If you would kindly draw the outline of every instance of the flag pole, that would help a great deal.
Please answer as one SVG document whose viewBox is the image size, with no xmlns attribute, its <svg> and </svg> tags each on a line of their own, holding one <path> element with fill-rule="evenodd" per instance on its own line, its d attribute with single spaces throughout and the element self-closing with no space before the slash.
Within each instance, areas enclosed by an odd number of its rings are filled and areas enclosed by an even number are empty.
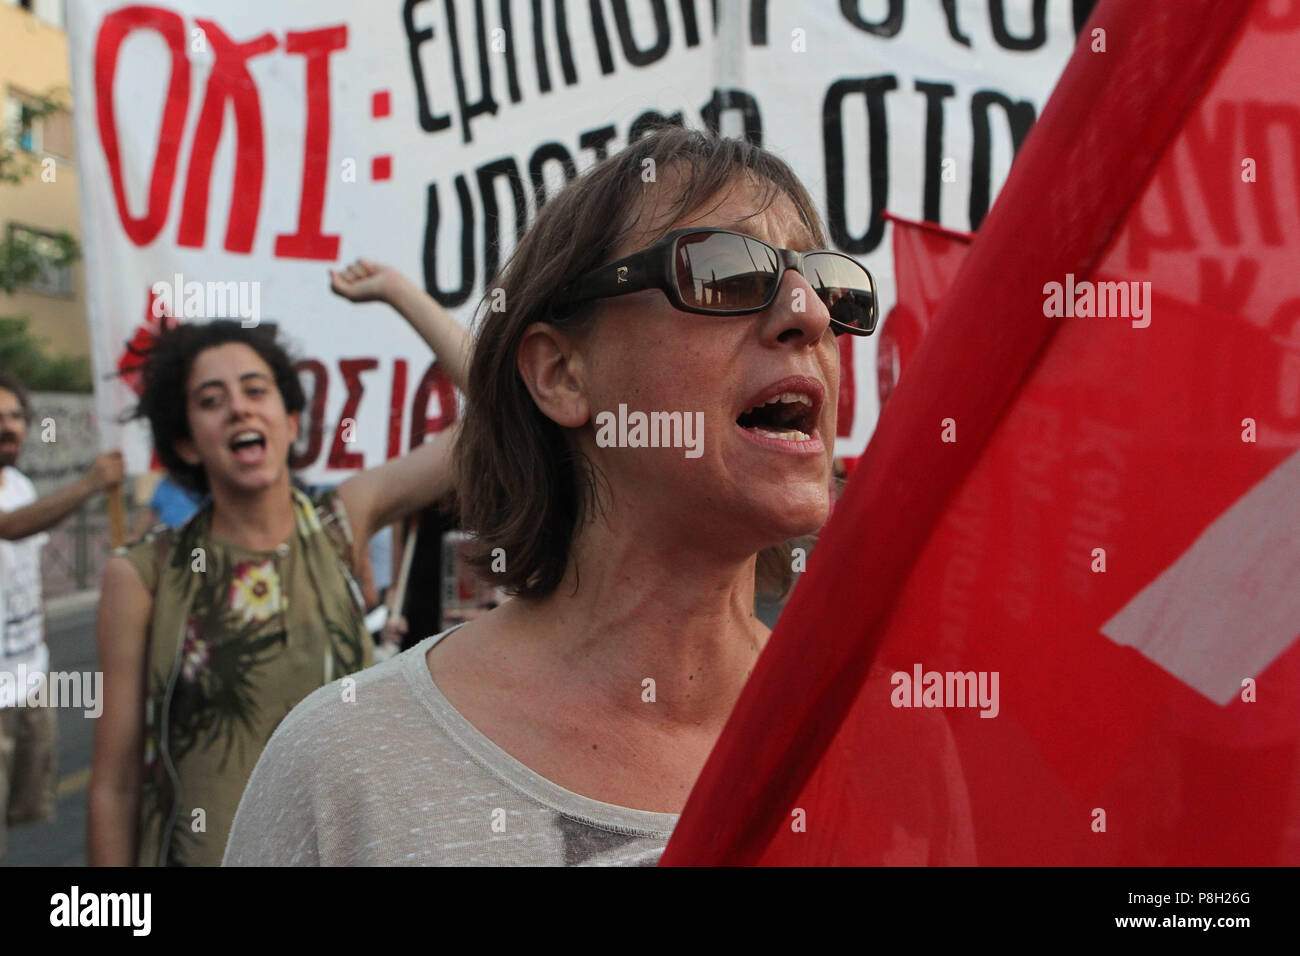
<svg viewBox="0 0 1300 956">
<path fill-rule="evenodd" d="M 113 548 L 118 548 L 126 543 L 126 515 L 122 483 L 116 483 L 109 486 L 106 491 L 108 520 L 110 543 Z"/>
<path fill-rule="evenodd" d="M 419 532 L 419 524 L 412 521 L 405 538 L 402 560 L 397 577 L 390 591 L 388 604 L 390 619 L 401 614 L 404 603 L 412 563 Z"/>
</svg>

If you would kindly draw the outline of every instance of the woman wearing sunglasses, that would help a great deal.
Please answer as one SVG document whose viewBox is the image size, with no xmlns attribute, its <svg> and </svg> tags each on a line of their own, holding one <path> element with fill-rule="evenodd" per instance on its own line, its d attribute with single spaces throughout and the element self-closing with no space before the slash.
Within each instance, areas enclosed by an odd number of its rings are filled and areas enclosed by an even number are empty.
<svg viewBox="0 0 1300 956">
<path fill-rule="evenodd" d="M 575 181 L 543 207 L 484 303 L 470 373 L 467 416 L 456 457 L 464 526 L 475 531 L 484 573 L 517 597 L 472 622 L 428 638 L 398 658 L 311 695 L 280 725 L 245 791 L 227 850 L 225 864 L 654 864 L 770 632 L 754 616 L 755 590 L 782 593 L 792 581 L 789 540 L 817 531 L 827 517 L 839 381 L 837 334 L 870 334 L 875 324 L 874 283 L 864 268 L 827 246 L 812 199 L 783 161 L 747 143 L 669 127 L 645 136 Z M 631 426 L 614 443 L 597 440 L 596 419 L 621 408 L 628 422 L 641 412 L 660 441 Z M 704 422 L 697 456 L 672 439 L 687 419 Z"/>
</svg>

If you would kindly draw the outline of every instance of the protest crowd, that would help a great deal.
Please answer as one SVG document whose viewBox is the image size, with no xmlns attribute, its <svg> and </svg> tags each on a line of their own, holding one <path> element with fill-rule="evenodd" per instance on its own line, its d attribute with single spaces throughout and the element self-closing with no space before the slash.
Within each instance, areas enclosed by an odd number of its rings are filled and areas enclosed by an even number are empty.
<svg viewBox="0 0 1300 956">
<path fill-rule="evenodd" d="M 1120 0 L 1042 4 L 840 4 L 796 13 L 761 3 L 531 4 L 407 3 L 372 17 L 339 0 L 311 5 L 69 0 L 66 57 L 77 103 L 61 147 L 58 101 L 9 91 L 20 136 L 0 154 L 0 188 L 35 189 L 76 151 L 97 447 L 56 483 L 26 465 L 58 425 L 0 337 L 0 855 L 73 802 L 85 815 L 84 862 L 109 867 L 803 864 L 918 866 L 1293 864 L 1300 860 L 1300 397 L 1297 185 L 1277 132 L 1295 133 L 1297 12 L 1196 0 L 1160 17 Z M 63 669 L 46 604 L 51 532 L 100 507 L 111 538 L 95 568 L 93 670 Z M 13 222 L 0 252 L 1 288 L 57 287 L 58 240 Z M 86 765 L 67 773 L 59 716 L 78 710 L 92 723 Z M 32 3 L 6 3 L 0 18 L 46 43 Z"/>
</svg>

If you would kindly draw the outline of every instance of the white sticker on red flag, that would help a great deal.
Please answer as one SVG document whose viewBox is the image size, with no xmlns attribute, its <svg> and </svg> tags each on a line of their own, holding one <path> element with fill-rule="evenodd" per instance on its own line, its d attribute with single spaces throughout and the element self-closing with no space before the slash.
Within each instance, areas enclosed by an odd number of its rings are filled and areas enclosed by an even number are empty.
<svg viewBox="0 0 1300 956">
<path fill-rule="evenodd" d="M 1300 499 L 1300 455 L 1297 451 L 1219 517 L 1195 541 L 1190 548 L 1102 627 L 1102 633 L 1118 644 L 1131 646 L 1174 676 L 1219 705 L 1226 706 L 1240 694 L 1244 678 L 1257 678 L 1300 636 L 1300 529 L 1287 519 Z"/>
</svg>

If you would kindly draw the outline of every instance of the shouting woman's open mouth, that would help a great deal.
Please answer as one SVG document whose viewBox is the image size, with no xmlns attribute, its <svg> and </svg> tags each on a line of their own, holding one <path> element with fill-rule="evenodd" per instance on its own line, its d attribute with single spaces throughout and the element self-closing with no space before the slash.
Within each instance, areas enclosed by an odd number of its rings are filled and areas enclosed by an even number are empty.
<svg viewBox="0 0 1300 956">
<path fill-rule="evenodd" d="M 736 425 L 750 438 L 768 447 L 805 454 L 823 451 L 818 425 L 824 397 L 824 387 L 815 379 L 797 375 L 773 383 L 748 400 L 745 407 L 736 418 Z"/>
<path fill-rule="evenodd" d="M 266 451 L 266 440 L 263 433 L 255 429 L 245 428 L 235 433 L 228 442 L 228 446 L 237 461 L 242 464 L 251 465 L 259 464 L 264 460 Z"/>
</svg>

